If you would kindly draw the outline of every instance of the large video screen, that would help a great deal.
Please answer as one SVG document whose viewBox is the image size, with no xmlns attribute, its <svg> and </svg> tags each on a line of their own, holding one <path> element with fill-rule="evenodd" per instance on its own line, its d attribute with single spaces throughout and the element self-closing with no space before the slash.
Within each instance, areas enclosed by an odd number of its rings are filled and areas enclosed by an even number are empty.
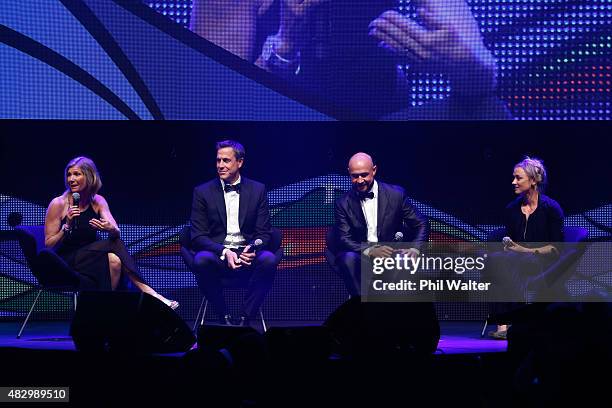
<svg viewBox="0 0 612 408">
<path fill-rule="evenodd" d="M 313 120 L 611 120 L 611 91 L 612 1 L 517 0 L 254 0 L 234 1 L 212 0 L 81 0 L 66 2 L 57 0 L 31 6 L 28 2 L 6 1 L 1 7 L 0 55 L 3 61 L 1 118 L 72 119 Z"/>
<path fill-rule="evenodd" d="M 319 0 L 245 1 L 237 2 L 206 0 L 146 1 L 150 7 L 211 42 L 319 98 L 329 101 L 342 117 L 401 120 L 406 119 L 507 119 L 538 120 L 610 119 L 610 98 L 612 2 L 607 0 L 573 1 L 457 0 L 379 0 L 373 1 Z"/>
</svg>

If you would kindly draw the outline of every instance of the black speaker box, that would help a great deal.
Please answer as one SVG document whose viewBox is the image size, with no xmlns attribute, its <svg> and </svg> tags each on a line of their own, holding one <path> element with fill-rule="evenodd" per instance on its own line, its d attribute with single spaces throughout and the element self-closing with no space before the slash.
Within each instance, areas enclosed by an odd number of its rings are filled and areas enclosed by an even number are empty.
<svg viewBox="0 0 612 408">
<path fill-rule="evenodd" d="M 282 362 L 290 364 L 296 362 L 305 362 L 316 363 L 327 360 L 331 354 L 332 346 L 332 341 L 328 327 L 324 326 L 297 326 L 293 327 L 272 327 L 264 334 L 272 357 L 277 362 Z"/>
<path fill-rule="evenodd" d="M 70 333 L 77 349 L 81 351 L 121 351 L 134 353 L 168 353 L 188 351 L 195 342 L 195 337 L 187 325 L 175 312 L 153 296 L 140 292 L 81 292 L 78 298 L 77 309 L 71 326 Z"/>
<path fill-rule="evenodd" d="M 329 329 L 340 354 L 351 356 L 360 356 L 367 357 L 381 354 L 396 353 L 419 355 L 427 355 L 436 351 L 440 336 L 439 324 L 433 303 L 390 303 L 361 302 L 361 297 L 353 297 L 337 308 L 328 318 L 325 323 Z"/>
<path fill-rule="evenodd" d="M 247 326 L 232 326 L 224 325 L 204 324 L 199 327 L 198 332 L 198 347 L 201 348 L 205 347 L 206 349 L 217 350 L 231 346 L 236 340 L 243 336 L 250 334 L 259 334 L 254 328 Z"/>
</svg>

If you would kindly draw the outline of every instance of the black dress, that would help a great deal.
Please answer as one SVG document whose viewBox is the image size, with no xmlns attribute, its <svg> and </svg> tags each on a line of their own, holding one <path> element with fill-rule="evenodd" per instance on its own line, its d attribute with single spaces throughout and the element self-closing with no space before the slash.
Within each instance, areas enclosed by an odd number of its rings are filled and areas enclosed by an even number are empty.
<svg viewBox="0 0 612 408">
<path fill-rule="evenodd" d="M 56 249 L 56 253 L 74 270 L 78 273 L 80 282 L 79 290 L 87 290 L 108 291 L 112 290 L 110 278 L 108 254 L 113 253 L 118 256 L 122 264 L 122 271 L 128 272 L 145 284 L 138 271 L 135 261 L 129 254 L 123 241 L 118 238 L 113 238 L 98 240 L 97 231 L 89 225 L 89 221 L 94 218 L 99 219 L 99 214 L 94 211 L 91 205 L 78 216 L 78 226 L 73 228 L 71 232 L 65 236 Z M 126 288 L 127 284 L 125 273 L 123 273 L 120 281 L 119 288 Z M 66 221 L 66 217 L 62 221 L 62 226 Z"/>
</svg>

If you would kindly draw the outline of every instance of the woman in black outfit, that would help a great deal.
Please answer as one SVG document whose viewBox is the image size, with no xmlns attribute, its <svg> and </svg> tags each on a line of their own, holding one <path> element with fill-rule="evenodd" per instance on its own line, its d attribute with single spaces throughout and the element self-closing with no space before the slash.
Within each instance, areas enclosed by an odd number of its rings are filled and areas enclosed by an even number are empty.
<svg viewBox="0 0 612 408">
<path fill-rule="evenodd" d="M 79 273 L 80 290 L 115 290 L 119 285 L 123 273 L 138 289 L 155 297 L 174 310 L 178 307 L 178 302 L 169 300 L 148 286 L 139 274 L 135 261 L 129 254 L 120 236 L 120 231 L 109 209 L 108 203 L 98 192 L 102 185 L 98 171 L 93 161 L 85 157 L 77 157 L 69 162 L 65 170 L 65 179 L 66 191 L 60 196 L 53 199 L 49 205 L 45 219 L 45 245 L 49 248 L 54 248 L 58 255 L 62 257 L 70 267 Z M 109 239 L 97 240 L 97 231 L 108 231 Z M 74 203 L 77 196 L 79 203 Z"/>
<path fill-rule="evenodd" d="M 514 289 L 518 291 L 514 297 L 521 297 L 525 290 L 525 276 L 532 276 L 541 272 L 559 257 L 559 251 L 555 244 L 564 241 L 563 228 L 563 210 L 555 200 L 543 194 L 544 187 L 547 180 L 545 168 L 541 160 L 527 157 L 514 166 L 512 186 L 518 197 L 507 206 L 505 212 L 505 236 L 511 239 L 505 239 L 504 246 L 506 253 L 494 260 L 497 264 L 495 270 L 506 275 L 508 280 L 513 283 Z M 491 303 L 491 314 L 498 315 L 505 313 L 513 309 L 517 305 L 506 303 Z M 497 326 L 497 331 L 488 334 L 495 338 L 506 339 L 507 324 Z"/>
</svg>

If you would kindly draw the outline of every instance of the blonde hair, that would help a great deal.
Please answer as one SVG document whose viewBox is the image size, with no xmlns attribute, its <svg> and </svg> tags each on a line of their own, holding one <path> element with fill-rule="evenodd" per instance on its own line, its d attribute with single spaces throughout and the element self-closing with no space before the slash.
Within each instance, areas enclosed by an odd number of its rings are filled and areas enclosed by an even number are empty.
<svg viewBox="0 0 612 408">
<path fill-rule="evenodd" d="M 66 193 L 70 190 L 67 177 L 69 168 L 78 167 L 83 173 L 87 182 L 86 190 L 88 195 L 92 198 L 95 196 L 102 186 L 100 175 L 93 160 L 83 156 L 79 156 L 69 161 L 64 172 L 64 178 L 66 189 Z"/>
<path fill-rule="evenodd" d="M 547 182 L 547 175 L 546 170 L 541 159 L 533 158 L 525 155 L 525 158 L 514 166 L 515 168 L 519 167 L 524 170 L 529 179 L 535 181 L 537 191 L 543 192 Z"/>
</svg>

